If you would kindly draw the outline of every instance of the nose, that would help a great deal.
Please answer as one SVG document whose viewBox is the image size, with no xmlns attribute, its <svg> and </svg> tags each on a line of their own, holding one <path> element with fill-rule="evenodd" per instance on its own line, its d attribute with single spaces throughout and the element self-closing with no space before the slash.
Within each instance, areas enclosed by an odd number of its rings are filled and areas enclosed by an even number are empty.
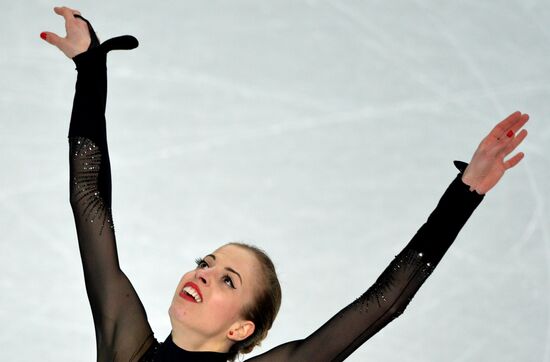
<svg viewBox="0 0 550 362">
<path fill-rule="evenodd" d="M 207 286 L 209 285 L 210 277 L 210 275 L 209 268 L 207 269 L 198 269 L 196 273 L 196 277 L 199 282 L 204 285 Z"/>
</svg>

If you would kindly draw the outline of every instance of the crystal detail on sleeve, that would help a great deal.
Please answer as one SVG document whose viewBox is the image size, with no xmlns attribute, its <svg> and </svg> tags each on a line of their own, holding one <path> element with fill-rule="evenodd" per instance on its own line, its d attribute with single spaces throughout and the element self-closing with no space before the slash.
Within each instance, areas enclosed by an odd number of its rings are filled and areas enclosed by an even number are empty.
<svg viewBox="0 0 550 362">
<path fill-rule="evenodd" d="M 110 208 L 105 205 L 98 183 L 101 160 L 101 153 L 99 147 L 90 139 L 83 137 L 69 137 L 70 151 L 74 168 L 73 172 L 71 196 L 72 202 L 83 203 L 81 216 L 90 223 L 99 222 L 100 228 L 99 234 L 101 235 L 107 223 L 111 229 L 114 229 Z"/>
<path fill-rule="evenodd" d="M 395 308 L 396 313 L 395 317 L 403 313 L 413 296 L 415 292 L 407 296 L 407 300 L 403 301 L 400 297 L 395 295 L 395 291 L 400 289 L 405 290 L 402 284 L 404 277 L 415 284 L 422 284 L 431 274 L 435 268 L 433 264 L 424 260 L 423 253 L 410 249 L 405 249 L 403 252 L 396 256 L 386 269 L 369 289 L 348 306 L 351 308 L 357 308 L 360 313 L 367 313 L 373 304 L 376 308 L 383 308 L 385 303 L 388 308 Z"/>
</svg>

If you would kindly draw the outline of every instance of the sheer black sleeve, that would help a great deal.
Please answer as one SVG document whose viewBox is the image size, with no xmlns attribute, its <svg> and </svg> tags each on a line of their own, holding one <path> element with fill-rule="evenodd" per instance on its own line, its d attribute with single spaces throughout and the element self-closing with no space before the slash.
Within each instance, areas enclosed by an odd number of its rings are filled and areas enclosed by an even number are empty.
<svg viewBox="0 0 550 362">
<path fill-rule="evenodd" d="M 400 253 L 395 257 L 370 288 L 361 296 L 340 311 L 307 338 L 286 343 L 248 360 L 257 362 L 264 361 L 342 361 L 366 341 L 390 322 L 402 314 L 415 294 L 433 271 L 456 237 L 463 226 L 484 197 L 475 191 L 470 192 L 468 186 L 462 182 L 461 178 L 467 163 L 455 161 L 455 165 L 461 171 L 452 182 L 425 223 Z"/>
<path fill-rule="evenodd" d="M 107 74 L 106 59 L 108 51 L 117 48 L 117 41 L 110 41 L 111 49 L 99 44 L 93 33 L 95 40 L 87 51 L 74 57 L 77 73 L 76 88 L 68 136 L 70 169 L 70 200 L 75 222 L 87 293 L 92 311 L 95 329 L 98 361 L 136 361 L 154 341 L 152 332 L 144 309 L 134 288 L 119 266 L 111 208 L 111 175 L 109 157 L 107 146 L 105 113 L 107 90 Z"/>
</svg>

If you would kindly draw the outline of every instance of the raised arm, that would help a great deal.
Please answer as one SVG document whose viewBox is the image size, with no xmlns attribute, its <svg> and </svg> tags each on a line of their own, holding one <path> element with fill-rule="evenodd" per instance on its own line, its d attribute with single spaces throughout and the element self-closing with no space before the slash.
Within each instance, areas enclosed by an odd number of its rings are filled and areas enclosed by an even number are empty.
<svg viewBox="0 0 550 362">
<path fill-rule="evenodd" d="M 101 45 L 89 23 L 83 18 L 79 18 L 78 12 L 68 8 L 56 8 L 56 12 L 65 17 L 68 39 L 77 32 L 84 34 L 88 33 L 87 50 L 79 53 L 76 46 L 64 53 L 69 57 L 76 53 L 72 59 L 78 72 L 73 107 L 68 135 L 70 168 L 70 203 L 73 211 L 87 292 L 92 311 L 96 334 L 97 350 L 97 359 L 101 361 L 126 361 L 137 360 L 153 342 L 153 335 L 144 309 L 132 285 L 120 268 L 118 259 L 113 221 L 111 213 L 111 179 L 109 157 L 107 146 L 105 114 L 107 87 L 106 57 L 109 50 L 123 48 L 128 49 L 137 47 L 137 39 L 127 36 L 108 40 Z M 54 43 L 53 36 L 49 41 Z"/>
<path fill-rule="evenodd" d="M 515 137 L 514 135 L 528 119 L 527 115 L 516 112 L 503 121 L 483 140 L 469 165 L 463 162 L 455 161 L 455 166 L 461 171 L 448 187 L 426 222 L 365 293 L 341 310 L 323 325 L 305 339 L 289 342 L 251 359 L 249 361 L 342 361 L 366 341 L 390 322 L 402 314 L 416 293 L 436 267 L 468 219 L 483 199 L 486 192 L 492 188 L 502 176 L 505 170 L 515 166 L 524 155 L 520 153 L 504 163 L 503 158 L 522 142 L 528 132 L 524 130 Z"/>
</svg>

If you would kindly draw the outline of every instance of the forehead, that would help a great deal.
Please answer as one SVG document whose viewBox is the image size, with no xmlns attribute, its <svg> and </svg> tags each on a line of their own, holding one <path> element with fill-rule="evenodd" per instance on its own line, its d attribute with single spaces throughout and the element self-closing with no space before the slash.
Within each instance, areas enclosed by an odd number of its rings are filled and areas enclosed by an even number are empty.
<svg viewBox="0 0 550 362">
<path fill-rule="evenodd" d="M 235 262 L 237 263 L 242 262 L 249 263 L 251 259 L 256 259 L 254 253 L 242 247 L 234 245 L 226 245 L 216 249 L 212 254 L 216 255 L 216 260 L 230 262 Z"/>
<path fill-rule="evenodd" d="M 254 276 L 258 274 L 259 269 L 259 265 L 255 255 L 252 251 L 242 247 L 234 245 L 226 245 L 217 249 L 212 253 L 216 258 L 216 263 L 222 263 L 226 266 L 234 269 L 242 275 L 244 285 L 254 280 Z"/>
</svg>

